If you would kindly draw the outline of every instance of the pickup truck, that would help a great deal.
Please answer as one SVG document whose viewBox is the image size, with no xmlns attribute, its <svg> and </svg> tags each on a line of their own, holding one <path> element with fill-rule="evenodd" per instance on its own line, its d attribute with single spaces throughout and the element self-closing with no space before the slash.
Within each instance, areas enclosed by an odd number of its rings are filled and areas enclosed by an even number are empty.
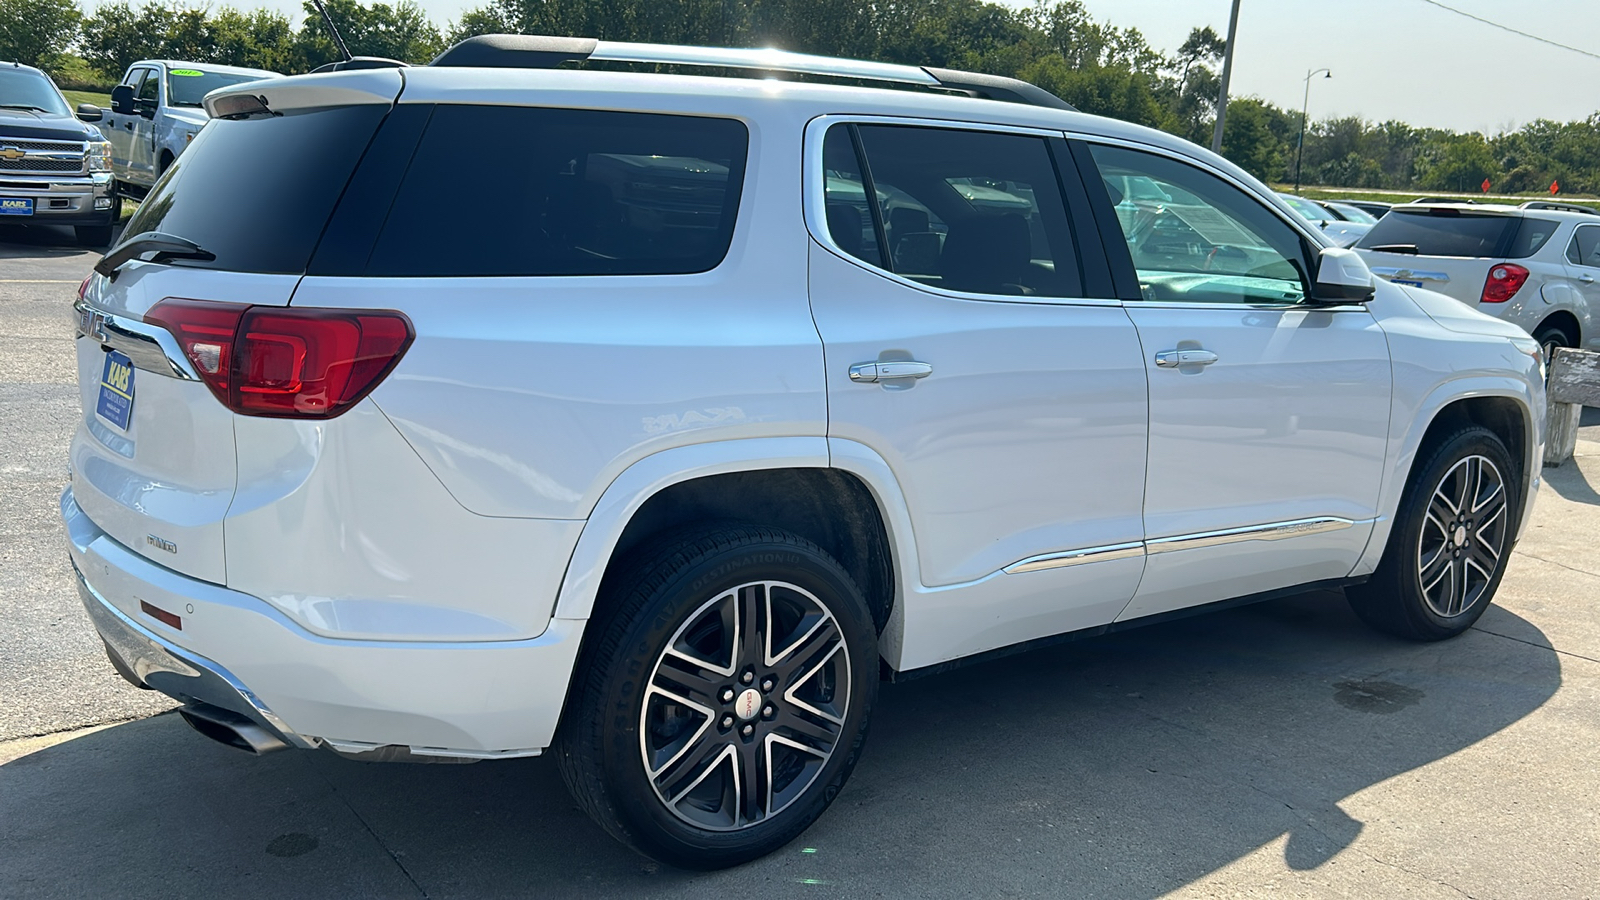
<svg viewBox="0 0 1600 900">
<path fill-rule="evenodd" d="M 0 223 L 73 225 L 79 243 L 100 247 L 110 242 L 116 211 L 111 192 L 110 147 L 93 123 L 101 119 L 101 110 L 87 103 L 74 112 L 49 76 L 38 69 L 12 62 L 0 62 Z"/>
<path fill-rule="evenodd" d="M 278 76 L 275 71 L 166 60 L 146 60 L 133 63 L 112 93 L 112 109 L 107 111 L 103 131 L 111 143 L 115 193 L 135 198 L 142 197 L 180 154 L 209 119 L 200 101 L 207 93 L 218 88 Z"/>
</svg>

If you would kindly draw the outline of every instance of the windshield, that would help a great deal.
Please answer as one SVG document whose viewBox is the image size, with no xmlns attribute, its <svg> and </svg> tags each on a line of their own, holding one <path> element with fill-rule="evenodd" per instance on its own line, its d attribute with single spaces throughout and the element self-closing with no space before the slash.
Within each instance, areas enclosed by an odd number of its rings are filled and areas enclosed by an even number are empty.
<svg viewBox="0 0 1600 900">
<path fill-rule="evenodd" d="M 33 109 L 55 115 L 67 116 L 72 114 L 64 99 L 47 76 L 34 70 L 12 67 L 0 69 L 0 107 Z"/>
<path fill-rule="evenodd" d="M 1308 200 L 1293 195 L 1278 195 L 1295 211 L 1310 221 L 1319 223 L 1328 221 L 1334 217 L 1320 206 Z"/>
<path fill-rule="evenodd" d="M 201 108 L 201 101 L 206 94 L 219 88 L 262 79 L 271 76 L 242 73 L 219 73 L 190 68 L 175 68 L 168 71 L 168 102 L 170 106 Z"/>
<path fill-rule="evenodd" d="M 1378 219 L 1362 209 L 1346 204 L 1331 203 L 1330 206 L 1347 221 L 1363 224 L 1375 224 Z"/>
</svg>

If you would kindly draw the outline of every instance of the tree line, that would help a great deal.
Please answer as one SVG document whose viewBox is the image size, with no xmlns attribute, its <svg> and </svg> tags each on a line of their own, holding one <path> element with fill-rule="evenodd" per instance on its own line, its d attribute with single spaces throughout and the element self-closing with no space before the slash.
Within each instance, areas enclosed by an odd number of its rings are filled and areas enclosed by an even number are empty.
<svg viewBox="0 0 1600 900">
<path fill-rule="evenodd" d="M 365 4 L 352 0 L 326 0 L 325 5 L 352 53 L 424 63 L 455 41 L 487 32 L 578 35 L 610 40 L 729 46 L 774 46 L 800 52 L 972 70 L 1030 80 L 1085 111 L 1163 129 L 1203 144 L 1210 143 L 1223 41 L 1211 26 L 1195 27 L 1181 46 L 1169 52 L 1152 47 L 1139 31 L 1092 19 L 1080 0 L 1043 0 L 1020 10 L 981 0 L 490 0 L 444 26 L 432 22 L 413 0 Z M 165 58 L 265 68 L 293 75 L 340 58 L 319 15 L 309 1 L 298 27 L 287 16 L 272 10 L 193 6 L 178 0 L 112 0 L 86 11 L 73 0 L 5 0 L 0 6 L 0 57 L 46 68 L 66 87 L 106 90 L 136 59 Z M 1308 123 L 1300 178 L 1305 184 L 1428 191 L 1476 191 L 1486 178 L 1495 192 L 1542 190 L 1555 180 L 1565 193 L 1600 193 L 1600 112 L 1580 122 L 1537 121 L 1495 136 L 1348 117 Z M 1280 183 L 1294 179 L 1301 115 L 1257 98 L 1238 98 L 1229 103 L 1223 154 L 1259 178 Z"/>
</svg>

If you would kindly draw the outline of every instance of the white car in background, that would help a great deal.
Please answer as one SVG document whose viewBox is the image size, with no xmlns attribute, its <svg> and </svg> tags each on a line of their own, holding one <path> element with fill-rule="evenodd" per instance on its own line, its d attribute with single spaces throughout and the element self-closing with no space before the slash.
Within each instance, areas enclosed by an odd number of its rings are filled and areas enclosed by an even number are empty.
<svg viewBox="0 0 1600 900">
<path fill-rule="evenodd" d="M 1290 194 L 1280 193 L 1279 197 L 1295 211 L 1326 234 L 1336 247 L 1350 247 L 1371 229 L 1371 224 L 1342 215 L 1319 202 Z"/>
<path fill-rule="evenodd" d="M 1035 86 L 995 76 L 783 53 L 498 35 L 463 41 L 427 66 L 305 75 L 224 88 L 206 97 L 211 120 L 86 281 L 78 306 L 80 409 L 61 509 L 85 607 L 124 677 L 183 700 L 182 716 L 206 736 L 249 751 L 320 748 L 361 760 L 491 760 L 552 753 L 579 804 L 616 837 L 654 857 L 691 868 L 733 865 L 783 846 L 823 813 L 859 759 L 880 678 L 927 674 L 975 657 L 1318 588 L 1339 588 L 1374 627 L 1419 641 L 1462 634 L 1489 606 L 1540 482 L 1545 400 L 1539 346 L 1519 329 L 1434 294 L 1374 280 L 1356 253 L 1336 247 L 1240 168 L 1176 136 L 1078 112 Z M 930 90 L 554 67 L 593 59 L 823 74 Z M 457 208 L 461 185 L 496 184 L 496 203 Z"/>
<path fill-rule="evenodd" d="M 1520 206 L 1456 203 L 1408 203 L 1394 206 L 1355 246 L 1377 277 L 1446 294 L 1475 309 L 1521 326 L 1549 351 L 1557 347 L 1600 349 L 1600 323 L 1594 316 L 1600 309 L 1600 216 L 1582 207 L 1546 201 L 1531 201 Z"/>
</svg>

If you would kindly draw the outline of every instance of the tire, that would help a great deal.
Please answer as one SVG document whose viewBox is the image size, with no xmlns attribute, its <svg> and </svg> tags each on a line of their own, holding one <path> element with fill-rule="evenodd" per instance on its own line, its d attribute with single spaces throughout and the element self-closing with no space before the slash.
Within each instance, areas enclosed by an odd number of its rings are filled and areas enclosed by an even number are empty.
<svg viewBox="0 0 1600 900">
<path fill-rule="evenodd" d="M 1520 515 L 1521 489 L 1517 467 L 1503 441 L 1489 429 L 1469 424 L 1426 446 L 1402 501 L 1380 565 L 1367 583 L 1346 589 L 1349 602 L 1359 618 L 1378 630 L 1411 640 L 1434 641 L 1456 636 L 1471 627 L 1489 606 L 1503 575 Z"/>
<path fill-rule="evenodd" d="M 1561 327 L 1555 324 L 1543 324 L 1536 329 L 1533 336 L 1543 349 L 1547 370 L 1555 349 L 1564 347 L 1571 348 L 1578 346 L 1576 340 Z"/>
<path fill-rule="evenodd" d="M 556 745 L 558 763 L 573 797 L 609 834 L 650 857 L 682 868 L 713 869 L 736 865 L 775 851 L 805 830 L 835 798 L 861 754 L 878 680 L 877 638 L 869 609 L 850 575 L 821 548 L 795 535 L 769 528 L 725 525 L 635 553 L 622 563 L 620 577 L 608 577 L 599 606 L 610 612 L 592 621 Z"/>
<path fill-rule="evenodd" d="M 87 247 L 104 247 L 110 243 L 114 225 L 97 225 L 85 226 L 74 226 L 76 241 L 81 245 Z"/>
</svg>

